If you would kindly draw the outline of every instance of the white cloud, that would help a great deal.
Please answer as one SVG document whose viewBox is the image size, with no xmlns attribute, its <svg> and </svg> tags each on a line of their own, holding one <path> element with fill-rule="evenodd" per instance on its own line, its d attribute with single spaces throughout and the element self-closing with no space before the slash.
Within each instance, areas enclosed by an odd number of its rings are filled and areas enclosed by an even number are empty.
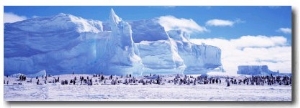
<svg viewBox="0 0 300 108">
<path fill-rule="evenodd" d="M 170 30 L 179 29 L 190 33 L 193 32 L 202 32 L 209 31 L 206 28 L 199 25 L 194 21 L 191 19 L 177 18 L 173 16 L 162 16 L 158 18 L 158 23 L 159 23 L 164 27 L 166 31 Z"/>
<path fill-rule="evenodd" d="M 242 19 L 237 19 L 233 21 L 229 20 L 217 19 L 210 19 L 212 20 L 208 20 L 206 23 L 206 26 L 218 26 L 223 27 L 228 26 L 232 26 L 237 23 L 244 23 L 245 21 L 240 20 Z"/>
<path fill-rule="evenodd" d="M 290 34 L 291 33 L 291 29 L 289 28 L 280 28 L 276 31 L 281 32 L 286 34 Z"/>
<path fill-rule="evenodd" d="M 233 26 L 234 22 L 234 21 L 227 20 L 217 19 L 211 19 L 213 20 L 208 20 L 206 23 L 207 26 Z"/>
<path fill-rule="evenodd" d="M 238 65 L 268 65 L 270 70 L 275 71 L 279 70 L 279 72 L 291 72 L 291 46 L 286 45 L 287 43 L 286 39 L 282 36 L 273 36 L 269 37 L 265 36 L 243 36 L 237 39 L 229 39 L 231 40 L 215 38 L 211 39 L 191 39 L 190 41 L 197 44 L 206 43 L 204 44 L 213 45 L 218 47 L 222 50 L 221 54 L 221 58 L 223 66 L 223 67 L 227 73 L 232 74 L 236 74 Z"/>
<path fill-rule="evenodd" d="M 22 21 L 28 19 L 24 16 L 20 16 L 13 13 L 4 13 L 4 23 L 14 23 L 12 22 Z"/>
</svg>

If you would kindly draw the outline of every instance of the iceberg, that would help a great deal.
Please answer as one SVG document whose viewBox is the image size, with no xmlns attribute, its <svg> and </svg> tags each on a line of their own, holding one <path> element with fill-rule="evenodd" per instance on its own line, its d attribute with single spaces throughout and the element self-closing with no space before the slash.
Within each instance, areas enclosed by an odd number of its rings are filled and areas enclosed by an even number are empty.
<svg viewBox="0 0 300 108">
<path fill-rule="evenodd" d="M 54 16 L 34 18 L 18 22 L 4 24 L 4 70 L 5 74 L 10 75 L 20 73 L 28 75 L 33 74 L 42 70 L 51 75 L 76 73 L 81 74 L 95 74 L 120 75 L 133 74 L 131 75 L 157 74 L 203 74 L 216 68 L 222 67 L 221 60 L 221 50 L 217 47 L 203 44 L 199 45 L 194 44 L 189 41 L 190 37 L 189 34 L 181 30 L 172 30 L 166 31 L 162 25 L 155 19 L 131 21 L 126 21 L 119 17 L 112 8 L 108 21 L 104 21 L 90 20 L 68 14 L 61 13 Z"/>
<path fill-rule="evenodd" d="M 239 67 L 238 65 L 238 70 L 237 72 L 238 74 L 251 75 L 275 75 L 279 74 L 279 72 L 275 72 L 270 70 L 269 69 L 267 65 L 240 65 Z"/>
</svg>

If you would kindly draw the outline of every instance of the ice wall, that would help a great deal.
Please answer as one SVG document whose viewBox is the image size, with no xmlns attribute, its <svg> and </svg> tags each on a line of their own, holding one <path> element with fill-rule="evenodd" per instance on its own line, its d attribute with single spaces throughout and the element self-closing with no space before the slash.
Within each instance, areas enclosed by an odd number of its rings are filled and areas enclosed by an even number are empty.
<svg viewBox="0 0 300 108">
<path fill-rule="evenodd" d="M 4 70 L 5 74 L 14 74 L 18 73 L 31 74 L 44 70 L 49 74 L 82 73 L 96 73 L 122 75 L 129 74 L 137 75 L 148 74 L 200 74 L 221 66 L 221 49 L 210 45 L 197 45 L 189 42 L 189 34 L 180 30 L 174 30 L 166 31 L 155 19 L 134 21 L 128 22 L 117 16 L 115 12 L 111 10 L 108 21 L 103 22 L 94 20 L 87 20 L 83 18 L 67 14 L 59 14 L 55 16 L 34 18 L 14 23 L 6 23 L 4 26 Z"/>
</svg>

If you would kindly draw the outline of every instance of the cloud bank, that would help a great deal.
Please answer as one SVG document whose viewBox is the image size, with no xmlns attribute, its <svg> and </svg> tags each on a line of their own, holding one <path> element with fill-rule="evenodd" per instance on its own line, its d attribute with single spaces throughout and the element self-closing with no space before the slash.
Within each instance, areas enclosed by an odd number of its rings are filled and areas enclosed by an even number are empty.
<svg viewBox="0 0 300 108">
<path fill-rule="evenodd" d="M 291 59 L 292 55 L 291 54 L 291 50 L 292 50 L 291 46 L 287 45 L 287 39 L 282 36 L 264 36 L 260 35 L 258 36 L 243 36 L 239 38 L 235 39 L 229 39 L 231 40 L 225 39 L 216 38 L 206 39 L 191 39 L 190 41 L 196 44 L 199 44 L 204 43 L 209 45 L 213 45 L 219 47 L 222 51 L 221 58 L 223 67 L 227 73 L 232 74 L 236 74 L 238 69 L 238 65 L 268 65 L 270 70 L 275 71 L 279 70 L 279 72 L 286 72 L 290 73 L 292 68 Z"/>
<path fill-rule="evenodd" d="M 25 20 L 28 19 L 24 16 L 20 16 L 13 13 L 4 13 L 4 23 L 12 23 Z"/>
</svg>

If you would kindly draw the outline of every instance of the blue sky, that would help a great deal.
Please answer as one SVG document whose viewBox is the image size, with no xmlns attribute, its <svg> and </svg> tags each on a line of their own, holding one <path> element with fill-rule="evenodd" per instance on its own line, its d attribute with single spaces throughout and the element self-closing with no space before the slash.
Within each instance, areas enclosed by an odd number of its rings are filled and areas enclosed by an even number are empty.
<svg viewBox="0 0 300 108">
<path fill-rule="evenodd" d="M 179 6 L 164 7 L 154 6 L 106 6 L 55 6 L 34 6 L 30 7 L 24 6 L 18 6 L 14 7 L 10 6 L 4 6 L 4 22 L 10 22 L 19 21 L 39 16 L 52 16 L 61 13 L 71 14 L 77 16 L 87 19 L 99 20 L 104 21 L 108 20 L 110 9 L 113 8 L 117 15 L 124 20 L 134 20 L 158 18 L 159 19 L 159 23 L 165 27 L 165 29 L 172 29 L 177 28 L 191 32 L 191 42 L 198 44 L 204 43 L 219 47 L 222 51 L 221 59 L 224 69 L 229 72 L 236 73 L 238 65 L 268 65 L 271 71 L 291 72 L 291 55 L 292 23 L 292 11 L 290 6 L 273 7 L 265 6 L 211 6 L 213 7 L 205 6 L 185 6 L 187 7 Z"/>
</svg>

